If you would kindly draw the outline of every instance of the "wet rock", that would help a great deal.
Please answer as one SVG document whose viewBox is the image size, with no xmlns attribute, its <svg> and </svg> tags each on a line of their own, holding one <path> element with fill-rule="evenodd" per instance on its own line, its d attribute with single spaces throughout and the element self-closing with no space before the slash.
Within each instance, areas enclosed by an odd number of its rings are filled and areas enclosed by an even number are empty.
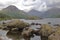
<svg viewBox="0 0 60 40">
<path fill-rule="evenodd" d="M 40 37 L 41 35 L 41 40 L 48 40 L 48 38 L 51 34 L 55 32 L 51 26 L 47 24 L 41 24 L 41 28 L 35 33 L 38 34 Z"/>
<path fill-rule="evenodd" d="M 31 25 L 35 25 L 35 23 L 31 23 Z"/>
<path fill-rule="evenodd" d="M 25 27 L 29 27 L 30 25 L 29 24 L 24 22 L 17 19 L 14 19 L 16 20 L 12 20 L 11 22 L 5 24 L 9 30 L 13 30 L 11 29 L 16 28 L 24 29 Z"/>
<path fill-rule="evenodd" d="M 36 25 L 39 25 L 39 23 L 36 23 Z"/>
<path fill-rule="evenodd" d="M 1 36 L 0 39 L 1 40 L 3 40 Z"/>
<path fill-rule="evenodd" d="M 51 24 L 51 22 L 48 22 L 48 24 Z"/>
<path fill-rule="evenodd" d="M 33 34 L 34 30 L 28 27 L 27 27 L 23 30 L 22 35 L 25 40 L 30 40 L 31 37 L 35 37 L 34 36 Z"/>
<path fill-rule="evenodd" d="M 4 28 L 2 29 L 4 30 L 8 30 L 10 29 L 6 27 Z"/>
<path fill-rule="evenodd" d="M 59 24 L 55 24 L 52 26 L 60 26 Z"/>
<path fill-rule="evenodd" d="M 4 26 L 0 25 L 0 29 L 4 28 L 2 27 Z"/>
<path fill-rule="evenodd" d="M 3 25 L 0 25 L 0 29 L 3 29 L 7 27 Z"/>
</svg>

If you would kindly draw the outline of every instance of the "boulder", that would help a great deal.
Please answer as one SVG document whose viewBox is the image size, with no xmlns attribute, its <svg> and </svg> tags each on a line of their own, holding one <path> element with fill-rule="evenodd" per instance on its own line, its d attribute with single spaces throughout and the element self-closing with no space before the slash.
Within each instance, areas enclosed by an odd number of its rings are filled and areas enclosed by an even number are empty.
<svg viewBox="0 0 60 40">
<path fill-rule="evenodd" d="M 47 38 L 49 39 L 47 40 L 60 40 L 60 27 L 59 27 L 55 29 L 57 30 Z"/>
<path fill-rule="evenodd" d="M 25 40 L 30 40 L 31 37 L 35 37 L 34 36 L 33 34 L 34 30 L 28 27 L 27 27 L 23 30 L 22 35 Z"/>
<path fill-rule="evenodd" d="M 40 26 L 42 27 L 40 29 L 36 31 L 36 35 L 37 33 L 40 37 L 41 35 L 41 40 L 48 40 L 48 38 L 51 34 L 55 32 L 54 28 L 52 27 L 48 24 L 41 24 Z"/>
<path fill-rule="evenodd" d="M 26 27 L 27 27 L 31 26 L 27 23 L 19 20 L 20 19 L 14 19 L 16 20 L 12 20 L 11 22 L 4 24 L 8 27 L 6 28 L 10 28 L 8 29 L 10 30 L 14 28 L 17 28 L 22 29 Z"/>
</svg>

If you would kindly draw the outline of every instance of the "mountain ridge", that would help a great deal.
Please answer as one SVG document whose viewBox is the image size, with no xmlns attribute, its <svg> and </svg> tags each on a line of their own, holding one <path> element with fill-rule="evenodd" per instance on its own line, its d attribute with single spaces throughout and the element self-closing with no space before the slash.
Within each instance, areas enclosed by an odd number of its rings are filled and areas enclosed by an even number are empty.
<svg viewBox="0 0 60 40">
<path fill-rule="evenodd" d="M 37 16 L 43 18 L 53 18 L 60 17 L 60 8 L 56 7 L 52 7 L 52 8 L 46 11 L 42 12 L 34 10 L 32 10 L 28 13 L 31 13 L 29 15 Z M 58 17 L 58 15 L 59 15 L 59 16 Z"/>
<path fill-rule="evenodd" d="M 27 17 L 27 14 L 23 11 L 18 9 L 16 6 L 11 5 L 9 6 L 8 7 L 1 10 L 0 12 L 4 14 L 8 15 L 13 18 L 25 18 Z M 23 16 L 24 17 L 22 17 L 22 16 Z"/>
<path fill-rule="evenodd" d="M 44 15 L 43 13 L 41 17 L 50 18 L 56 18 L 59 14 L 60 16 L 60 8 L 54 7 L 44 12 Z"/>
</svg>

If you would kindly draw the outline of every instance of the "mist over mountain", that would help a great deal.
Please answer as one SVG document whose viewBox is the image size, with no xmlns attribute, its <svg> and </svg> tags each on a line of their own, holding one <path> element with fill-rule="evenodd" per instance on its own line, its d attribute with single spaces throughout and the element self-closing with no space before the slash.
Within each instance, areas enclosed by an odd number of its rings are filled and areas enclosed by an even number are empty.
<svg viewBox="0 0 60 40">
<path fill-rule="evenodd" d="M 60 7 L 60 2 L 56 2 L 58 3 L 54 3 L 47 6 L 49 7 Z"/>
<path fill-rule="evenodd" d="M 46 4 L 50 5 L 51 4 L 59 3 L 60 1 L 60 0 L 41 0 L 47 3 Z"/>
<path fill-rule="evenodd" d="M 38 16 L 39 17 L 44 13 L 40 11 L 39 11 L 32 9 L 34 10 L 29 11 L 28 14 L 34 16 Z"/>
<path fill-rule="evenodd" d="M 55 8 L 52 8 L 44 12 L 45 13 L 41 15 L 41 17 L 50 18 L 60 18 L 60 8 L 59 8 L 53 7 Z"/>
<path fill-rule="evenodd" d="M 31 17 L 32 16 L 36 16 L 34 18 L 38 17 L 41 18 L 59 18 L 60 16 L 60 8 L 56 7 L 52 7 L 52 8 L 46 11 L 41 11 L 43 12 L 39 11 L 32 9 L 32 10 L 28 12 L 24 12 L 24 11 L 18 9 L 16 6 L 11 5 L 9 6 L 8 7 L 1 10 L 0 13 L 1 14 L 8 16 L 10 18 L 20 18 L 18 19 L 22 18 L 20 19 L 26 19 Z"/>
<path fill-rule="evenodd" d="M 54 7 L 44 12 L 37 11 L 35 10 L 31 10 L 29 13 L 29 15 L 37 16 L 43 18 L 57 18 L 58 17 L 59 19 L 60 15 L 60 8 Z"/>
<path fill-rule="evenodd" d="M 36 16 L 28 15 L 27 12 L 25 12 L 21 10 L 20 10 L 15 6 L 11 5 L 1 10 L 0 13 L 1 17 L 0 18 L 3 19 L 3 18 L 6 19 L 4 18 L 9 19 L 40 19 L 40 18 Z"/>
</svg>

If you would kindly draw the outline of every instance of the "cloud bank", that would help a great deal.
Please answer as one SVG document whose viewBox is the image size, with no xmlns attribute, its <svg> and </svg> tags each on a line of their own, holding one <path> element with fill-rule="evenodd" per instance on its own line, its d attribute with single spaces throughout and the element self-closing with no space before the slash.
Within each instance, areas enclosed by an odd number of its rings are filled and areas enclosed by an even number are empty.
<svg viewBox="0 0 60 40">
<path fill-rule="evenodd" d="M 18 9 L 26 11 L 28 11 L 32 9 L 38 10 L 39 11 L 43 11 L 47 9 L 47 4 L 52 4 L 56 2 L 60 2 L 60 0 L 56 1 L 58 0 L 0 0 L 0 9 L 2 9 L 10 5 L 15 5 Z"/>
<path fill-rule="evenodd" d="M 0 0 L 0 9 L 2 9 L 10 5 L 17 3 L 17 0 Z"/>
<path fill-rule="evenodd" d="M 32 9 L 38 10 L 41 11 L 47 8 L 47 7 L 46 3 L 40 0 L 21 0 L 16 4 L 14 5 L 16 6 L 20 9 L 26 11 L 24 10 L 28 11 Z"/>
<path fill-rule="evenodd" d="M 32 9 L 38 10 L 41 11 L 42 10 L 47 8 L 45 7 L 47 7 L 45 2 L 43 2 L 40 0 L 0 0 L 0 9 L 2 9 L 10 5 L 15 5 L 18 9 L 26 11 L 28 11 Z M 42 9 L 42 8 L 43 8 L 44 9 Z"/>
</svg>

